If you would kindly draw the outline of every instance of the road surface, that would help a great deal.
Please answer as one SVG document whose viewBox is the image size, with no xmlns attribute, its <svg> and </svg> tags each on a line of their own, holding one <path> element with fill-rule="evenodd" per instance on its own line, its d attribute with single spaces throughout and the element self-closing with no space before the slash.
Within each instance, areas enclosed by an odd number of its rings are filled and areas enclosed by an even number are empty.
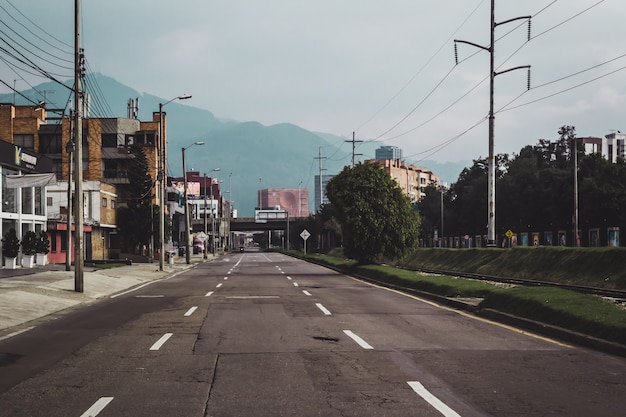
<svg viewBox="0 0 626 417">
<path fill-rule="evenodd" d="M 38 321 L 33 329 L 0 342 L 0 416 L 97 417 L 120 416 L 273 416 L 447 416 L 619 416 L 626 411 L 626 360 L 533 335 L 406 295 L 379 288 L 317 266 L 276 253 L 245 252 L 231 254 L 143 288 L 67 312 L 52 320 Z"/>
</svg>

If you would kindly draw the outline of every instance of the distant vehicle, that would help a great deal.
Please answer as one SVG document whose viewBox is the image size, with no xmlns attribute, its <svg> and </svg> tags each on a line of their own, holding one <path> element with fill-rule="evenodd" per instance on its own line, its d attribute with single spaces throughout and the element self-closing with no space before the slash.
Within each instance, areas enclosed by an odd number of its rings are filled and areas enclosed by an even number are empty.
<svg viewBox="0 0 626 417">
<path fill-rule="evenodd" d="M 240 252 L 244 252 L 244 247 L 242 246 L 240 246 L 239 249 Z"/>
</svg>

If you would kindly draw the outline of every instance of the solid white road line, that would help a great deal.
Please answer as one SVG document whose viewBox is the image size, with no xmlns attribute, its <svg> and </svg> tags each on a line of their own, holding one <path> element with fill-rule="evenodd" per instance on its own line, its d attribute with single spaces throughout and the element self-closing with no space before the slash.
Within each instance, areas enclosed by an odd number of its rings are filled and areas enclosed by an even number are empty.
<svg viewBox="0 0 626 417">
<path fill-rule="evenodd" d="M 303 290 L 303 293 L 307 296 L 311 296 L 312 294 L 306 290 Z"/>
<path fill-rule="evenodd" d="M 453 410 L 440 400 L 428 391 L 420 382 L 414 381 L 409 381 L 408 383 L 411 388 L 419 395 L 442 414 L 446 417 L 460 417 L 460 415 Z"/>
<path fill-rule="evenodd" d="M 90 408 L 81 415 L 81 417 L 94 417 L 100 413 L 114 398 L 115 397 L 102 397 L 96 401 Z"/>
<path fill-rule="evenodd" d="M 149 350 L 153 350 L 155 351 L 160 349 L 171 336 L 173 336 L 173 333 L 166 333 L 155 343 L 153 344 Z"/>
<path fill-rule="evenodd" d="M 194 306 L 190 308 L 184 315 L 184 316 L 188 316 L 187 317 L 192 315 L 198 307 L 196 306 Z"/>
<path fill-rule="evenodd" d="M 5 340 L 18 335 L 27 331 L 31 330 L 35 328 L 36 327 L 32 326 L 27 328 L 26 328 L 1 337 L 0 336 L 0 341 Z"/>
<path fill-rule="evenodd" d="M 214 292 L 215 291 L 210 291 L 204 295 L 206 296 L 204 297 L 208 297 L 211 296 Z"/>
<path fill-rule="evenodd" d="M 326 315 L 332 315 L 332 313 L 320 303 L 316 303 L 316 306 Z"/>
<path fill-rule="evenodd" d="M 374 348 L 357 335 L 350 330 L 344 330 L 344 333 L 351 338 L 360 346 L 364 349 L 369 349 L 367 350 L 374 349 Z"/>
</svg>

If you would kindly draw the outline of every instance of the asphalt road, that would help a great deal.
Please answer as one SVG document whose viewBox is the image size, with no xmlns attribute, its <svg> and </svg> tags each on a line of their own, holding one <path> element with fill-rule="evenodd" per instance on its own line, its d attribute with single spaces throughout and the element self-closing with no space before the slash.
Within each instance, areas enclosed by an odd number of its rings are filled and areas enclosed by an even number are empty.
<svg viewBox="0 0 626 417">
<path fill-rule="evenodd" d="M 626 410 L 626 359 L 567 345 L 484 320 L 422 300 L 366 284 L 317 266 L 276 253 L 236 253 L 126 294 L 77 309 L 37 324 L 32 330 L 0 342 L 0 416 L 86 417 L 91 416 L 360 416 L 619 416 Z"/>
</svg>

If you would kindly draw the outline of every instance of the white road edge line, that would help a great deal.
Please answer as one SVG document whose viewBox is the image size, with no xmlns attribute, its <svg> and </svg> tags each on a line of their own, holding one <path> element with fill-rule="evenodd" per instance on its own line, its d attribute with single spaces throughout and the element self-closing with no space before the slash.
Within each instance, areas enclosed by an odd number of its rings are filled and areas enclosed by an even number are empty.
<svg viewBox="0 0 626 417">
<path fill-rule="evenodd" d="M 192 315 L 195 311 L 196 309 L 197 311 L 198 306 L 194 306 L 190 308 L 184 315 L 184 316 L 188 316 L 187 317 Z"/>
<path fill-rule="evenodd" d="M 408 385 L 419 395 L 426 401 L 443 415 L 446 417 L 460 417 L 460 415 L 453 410 L 440 400 L 428 391 L 420 382 L 416 381 L 407 381 Z"/>
<path fill-rule="evenodd" d="M 114 398 L 115 397 L 102 397 L 96 401 L 88 410 L 83 413 L 80 417 L 94 417 L 100 413 Z"/>
<path fill-rule="evenodd" d="M 320 303 L 316 303 L 315 305 L 326 315 L 332 315 L 332 313 Z"/>
<path fill-rule="evenodd" d="M 374 348 L 357 335 L 350 330 L 344 330 L 344 333 L 351 338 L 360 346 L 364 349 L 370 350 Z"/>
<path fill-rule="evenodd" d="M 204 295 L 206 296 L 204 297 L 208 297 L 211 296 L 214 292 L 215 291 L 210 291 Z"/>
<path fill-rule="evenodd" d="M 173 336 L 173 333 L 166 333 L 155 343 L 151 346 L 149 350 L 155 351 L 160 349 L 171 336 Z"/>
<path fill-rule="evenodd" d="M 18 335 L 22 333 L 26 332 L 35 328 L 35 326 L 31 326 L 31 327 L 26 328 L 1 337 L 0 336 L 0 341 L 5 340 Z"/>
<path fill-rule="evenodd" d="M 307 296 L 312 296 L 312 294 L 306 290 L 301 291 Z"/>
</svg>

